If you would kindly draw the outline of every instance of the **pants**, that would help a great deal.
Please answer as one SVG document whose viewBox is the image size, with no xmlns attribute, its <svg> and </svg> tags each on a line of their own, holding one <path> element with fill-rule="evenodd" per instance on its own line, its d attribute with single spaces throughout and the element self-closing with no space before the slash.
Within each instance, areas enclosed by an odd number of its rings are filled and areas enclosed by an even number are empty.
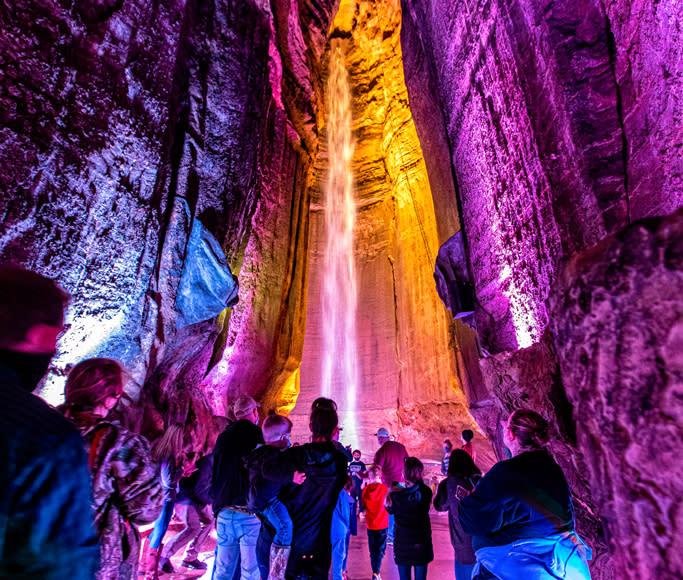
<svg viewBox="0 0 683 580">
<path fill-rule="evenodd" d="M 387 541 L 393 543 L 394 539 L 395 523 L 395 519 L 393 514 L 389 514 L 389 525 L 387 535 Z"/>
<path fill-rule="evenodd" d="M 334 537 L 332 540 L 332 567 L 331 580 L 342 580 L 343 576 L 342 574 L 345 569 L 348 550 L 348 543 L 351 535 L 348 533 L 342 537 Z"/>
<path fill-rule="evenodd" d="M 167 542 L 162 553 L 162 557 L 169 559 L 189 542 L 191 542 L 184 558 L 190 561 L 197 559 L 199 550 L 211 531 L 213 522 L 210 506 L 200 506 L 190 503 L 180 503 L 175 505 L 175 512 L 184 525 L 183 529 Z"/>
<path fill-rule="evenodd" d="M 380 573 L 381 565 L 386 549 L 387 533 L 387 529 L 381 530 L 367 530 L 371 566 L 372 572 L 378 574 Z"/>
<path fill-rule="evenodd" d="M 411 573 L 413 568 L 415 571 L 414 580 L 426 580 L 427 576 L 427 565 L 414 566 L 408 565 L 397 565 L 398 569 L 399 575 L 400 580 L 411 580 Z"/>
<path fill-rule="evenodd" d="M 293 524 L 287 508 L 278 498 L 272 500 L 260 514 L 274 530 L 275 534 L 272 543 L 277 546 L 282 547 L 291 547 L 293 536 Z"/>
<path fill-rule="evenodd" d="M 474 568 L 474 564 L 465 564 L 459 563 L 456 559 L 455 564 L 455 580 L 471 580 Z"/>
<path fill-rule="evenodd" d="M 239 565 L 241 564 L 241 580 L 259 580 L 260 576 L 256 556 L 256 546 L 261 524 L 257 516 L 226 508 L 222 508 L 217 517 L 217 542 L 212 580 L 232 580 Z"/>
<path fill-rule="evenodd" d="M 175 499 L 166 499 L 164 501 L 161 513 L 155 521 L 153 530 L 149 537 L 149 543 L 151 548 L 158 549 L 160 546 L 166 533 L 174 511 Z"/>
</svg>

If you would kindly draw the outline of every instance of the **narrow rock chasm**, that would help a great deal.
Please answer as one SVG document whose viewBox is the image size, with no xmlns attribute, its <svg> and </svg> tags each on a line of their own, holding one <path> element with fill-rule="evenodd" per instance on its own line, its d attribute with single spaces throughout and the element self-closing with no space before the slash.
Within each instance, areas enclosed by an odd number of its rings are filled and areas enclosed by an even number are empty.
<svg viewBox="0 0 683 580">
<path fill-rule="evenodd" d="M 332 45 L 338 47 L 348 76 L 353 150 L 350 162 L 356 206 L 353 255 L 357 282 L 355 330 L 357 375 L 354 443 L 372 455 L 377 427 L 388 427 L 413 453 L 431 461 L 440 458 L 442 440 L 472 427 L 483 468 L 506 456 L 500 423 L 517 407 L 539 410 L 553 425 L 552 451 L 567 476 L 575 501 L 579 531 L 593 548 L 593 578 L 681 578 L 682 421 L 680 399 L 683 371 L 683 197 L 682 4 L 673 1 L 581 0 L 534 1 L 362 0 L 261 0 L 41 3 L 19 0 L 0 9 L 0 258 L 55 278 L 71 295 L 66 330 L 40 393 L 50 404 L 62 403 L 65 377 L 74 364 L 93 355 L 120 359 L 128 371 L 126 421 L 137 430 L 154 421 L 200 429 L 242 392 L 254 396 L 268 410 L 291 414 L 303 442 L 309 405 L 320 394 L 326 312 L 323 308 L 330 103 L 327 91 Z M 335 374 L 331 389 L 341 406 L 346 405 L 346 384 Z"/>
</svg>

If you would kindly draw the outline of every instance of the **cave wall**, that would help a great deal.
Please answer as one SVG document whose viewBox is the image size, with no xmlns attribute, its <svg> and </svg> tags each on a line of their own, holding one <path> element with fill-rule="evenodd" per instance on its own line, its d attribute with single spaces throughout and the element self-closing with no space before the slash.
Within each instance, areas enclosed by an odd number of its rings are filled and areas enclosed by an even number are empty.
<svg viewBox="0 0 683 580">
<path fill-rule="evenodd" d="M 501 2 L 484 0 L 456 5 L 439 0 L 405 1 L 402 35 L 406 81 L 421 141 L 443 130 L 451 156 L 439 175 L 452 171 L 465 250 L 463 258 L 446 252 L 436 274 L 466 271 L 475 293 L 475 311 L 456 335 L 475 339 L 473 343 L 460 342 L 475 381 L 479 373 L 483 387 L 467 389 L 470 410 L 501 452 L 499 420 L 516 407 L 529 406 L 542 412 L 556 427 L 557 440 L 552 449 L 568 475 L 577 502 L 579 526 L 595 549 L 594 577 L 657 578 L 656 569 L 670 572 L 672 555 L 660 548 L 673 538 L 661 527 L 649 570 L 639 558 L 621 557 L 628 545 L 644 544 L 628 513 L 617 519 L 605 486 L 622 478 L 624 444 L 631 427 L 619 423 L 613 430 L 625 432 L 615 452 L 616 438 L 602 429 L 598 408 L 609 421 L 611 402 L 600 408 L 601 396 L 587 387 L 571 364 L 578 341 L 567 342 L 571 333 L 561 308 L 554 310 L 552 304 L 563 303 L 565 275 L 583 280 L 588 297 L 595 291 L 576 264 L 594 273 L 596 286 L 602 285 L 600 267 L 608 268 L 592 249 L 606 238 L 627 254 L 628 236 L 619 234 L 638 219 L 669 214 L 682 205 L 681 181 L 682 113 L 675 101 L 683 82 L 680 72 L 682 9 L 676 2 Z M 643 374 L 661 375 L 663 363 L 652 356 L 641 361 Z M 590 318 L 595 331 L 612 323 L 603 309 Z M 629 316 L 626 300 L 614 299 L 615 318 L 625 321 Z M 662 511 L 674 491 L 666 476 L 660 490 Z M 658 302 L 657 292 L 640 285 L 628 291 Z M 620 265 L 610 268 L 613 281 L 634 276 Z M 655 429 L 660 419 L 652 414 L 639 425 Z M 631 476 L 648 479 L 648 469 L 634 467 Z M 633 390 L 648 399 L 646 384 L 632 384 Z M 621 493 L 633 500 L 639 492 L 627 485 Z M 613 356 L 628 365 L 629 353 L 624 349 Z M 635 325 L 646 334 L 648 315 Z M 618 387 L 613 383 L 602 388 L 614 397 Z M 604 365 L 599 352 L 594 363 L 596 372 Z M 568 261 L 577 259 L 573 270 L 566 271 Z M 479 358 L 478 370 L 470 363 Z"/>
<path fill-rule="evenodd" d="M 296 394 L 294 375 L 302 349 L 307 223 L 307 186 L 311 155 L 316 148 L 313 114 L 315 97 L 308 51 L 328 25 L 334 3 L 286 2 L 222 2 L 83 2 L 76 8 L 56 3 L 19 2 L 1 9 L 0 48 L 4 74 L 0 87 L 2 220 L 1 257 L 55 277 L 72 295 L 68 325 L 43 393 L 52 403 L 61 401 L 63 377 L 70 365 L 90 355 L 119 357 L 131 372 L 130 393 L 137 398 L 141 391 L 171 416 L 187 414 L 188 404 L 224 412 L 225 396 L 245 391 L 260 397 L 271 387 L 272 405 L 288 404 Z M 198 218 L 221 244 L 242 288 L 239 305 L 216 319 L 179 330 L 175 296 L 186 255 L 188 234 Z M 230 370 L 242 366 L 245 380 Z"/>
</svg>

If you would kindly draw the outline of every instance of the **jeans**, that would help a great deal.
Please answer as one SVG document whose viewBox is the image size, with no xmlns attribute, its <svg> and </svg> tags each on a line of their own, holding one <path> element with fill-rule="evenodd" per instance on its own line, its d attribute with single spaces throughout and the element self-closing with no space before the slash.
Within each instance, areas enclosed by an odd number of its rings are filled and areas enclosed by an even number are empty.
<svg viewBox="0 0 683 580">
<path fill-rule="evenodd" d="M 414 576 L 414 580 L 426 580 L 427 576 L 427 565 L 414 566 L 406 565 L 397 565 L 398 569 L 399 575 L 400 580 L 411 580 L 411 572 L 414 567 L 415 572 Z"/>
<path fill-rule="evenodd" d="M 213 522 L 210 506 L 201 506 L 191 503 L 180 503 L 175 505 L 175 513 L 184 525 L 183 529 L 168 541 L 163 550 L 162 556 L 169 559 L 184 546 L 190 541 L 190 544 L 185 556 L 185 560 L 191 561 L 197 559 L 199 550 L 211 531 Z"/>
<path fill-rule="evenodd" d="M 222 508 L 219 513 L 217 519 L 217 542 L 212 580 L 232 580 L 238 567 L 241 563 L 241 580 L 260 580 L 260 575 L 256 557 L 256 546 L 261 524 L 258 518 L 254 515 L 227 508 Z"/>
<path fill-rule="evenodd" d="M 166 499 L 163 504 L 161 513 L 155 521 L 153 530 L 149 537 L 149 544 L 151 548 L 155 549 L 159 548 L 165 535 L 172 517 L 174 509 L 175 501 L 174 499 Z"/>
<path fill-rule="evenodd" d="M 273 540 L 273 544 L 280 547 L 291 547 L 293 536 L 293 524 L 291 518 L 287 509 L 279 499 L 275 498 L 262 510 L 260 514 L 273 528 L 275 532 Z"/>
<path fill-rule="evenodd" d="M 465 564 L 459 563 L 456 559 L 455 564 L 455 580 L 471 580 L 474 567 L 474 564 Z"/>
<path fill-rule="evenodd" d="M 389 525 L 387 533 L 387 541 L 393 543 L 394 539 L 395 525 L 395 519 L 393 514 L 389 514 Z"/>
<path fill-rule="evenodd" d="M 386 549 L 387 533 L 387 529 L 381 530 L 367 530 L 368 542 L 372 572 L 378 574 L 380 573 L 381 565 Z"/>
</svg>

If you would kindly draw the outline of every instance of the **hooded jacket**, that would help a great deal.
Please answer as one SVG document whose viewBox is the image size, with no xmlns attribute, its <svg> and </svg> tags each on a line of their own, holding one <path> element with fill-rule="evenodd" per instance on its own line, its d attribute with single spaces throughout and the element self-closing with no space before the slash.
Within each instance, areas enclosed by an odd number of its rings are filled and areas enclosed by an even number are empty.
<svg viewBox="0 0 683 580">
<path fill-rule="evenodd" d="M 406 488 L 399 488 L 390 492 L 391 504 L 387 509 L 389 513 L 394 515 L 395 521 L 394 559 L 397 565 L 426 565 L 434 559 L 432 540 L 431 524 L 429 513 L 432 497 L 432 491 L 424 483 L 420 482 Z"/>
<path fill-rule="evenodd" d="M 366 513 L 366 526 L 368 530 L 379 530 L 388 529 L 389 525 L 389 515 L 385 507 L 385 500 L 389 490 L 383 483 L 376 482 L 368 484 L 363 490 L 362 495 L 362 501 L 365 507 Z"/>
<path fill-rule="evenodd" d="M 308 574 L 312 576 L 326 575 L 331 563 L 330 539 L 332 515 L 347 475 L 347 457 L 331 442 L 320 442 L 294 447 L 282 452 L 270 462 L 264 464 L 263 471 L 265 476 L 272 479 L 277 479 L 291 473 L 292 467 L 307 474 L 305 482 L 298 486 L 288 486 L 281 495 L 293 521 L 294 539 L 287 569 L 287 578 Z"/>
</svg>

